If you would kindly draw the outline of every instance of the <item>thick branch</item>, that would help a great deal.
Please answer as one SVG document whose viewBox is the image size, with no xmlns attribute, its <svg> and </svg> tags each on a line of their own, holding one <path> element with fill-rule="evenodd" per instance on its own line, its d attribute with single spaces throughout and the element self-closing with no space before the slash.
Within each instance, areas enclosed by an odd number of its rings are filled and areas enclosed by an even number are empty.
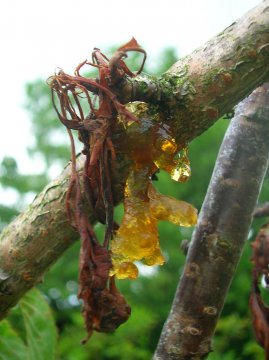
<svg viewBox="0 0 269 360">
<path fill-rule="evenodd" d="M 64 171 L 60 177 L 53 181 L 38 195 L 30 206 L 12 222 L 9 226 L 5 228 L 0 237 L 0 319 L 6 316 L 6 314 L 10 307 L 14 306 L 23 294 L 37 283 L 41 281 L 44 273 L 50 266 L 78 237 L 74 230 L 68 225 L 65 208 L 65 197 L 68 186 L 70 173 L 70 165 Z"/>
<path fill-rule="evenodd" d="M 252 213 L 256 203 L 268 163 L 269 145 L 268 139 L 269 133 L 269 82 L 255 91 L 237 107 L 236 114 L 225 136 L 199 218 L 197 227 L 192 239 L 182 277 L 176 293 L 170 314 L 163 329 L 154 359 L 201 359 L 211 351 L 211 340 L 229 287 L 241 254 L 250 226 Z"/>
<path fill-rule="evenodd" d="M 219 117 L 232 110 L 233 106 L 246 97 L 249 93 L 269 79 L 269 0 L 266 0 L 246 14 L 221 33 L 196 50 L 190 55 L 180 60 L 165 74 L 159 79 L 147 77 L 134 78 L 123 83 L 121 91 L 124 101 L 139 100 L 160 102 L 169 109 L 167 118 L 172 122 L 179 143 L 188 142 L 211 126 Z"/>
</svg>

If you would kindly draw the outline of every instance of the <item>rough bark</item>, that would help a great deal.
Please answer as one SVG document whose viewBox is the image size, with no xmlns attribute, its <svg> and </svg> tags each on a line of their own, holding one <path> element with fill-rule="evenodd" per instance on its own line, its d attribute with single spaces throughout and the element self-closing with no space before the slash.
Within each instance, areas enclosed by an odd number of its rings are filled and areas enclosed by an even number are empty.
<svg viewBox="0 0 269 360">
<path fill-rule="evenodd" d="M 269 75 L 269 0 L 266 0 L 204 46 L 178 62 L 165 74 L 159 78 L 144 76 L 123 81 L 116 90 L 122 101 L 141 100 L 159 104 L 160 110 L 175 130 L 177 141 L 182 144 L 191 140 L 204 131 L 254 88 L 267 80 Z M 15 304 L 27 289 L 39 281 L 43 274 L 49 267 L 77 237 L 73 230 L 66 223 L 64 203 L 64 197 L 67 187 L 68 167 L 62 176 L 47 186 L 28 209 L 10 224 L 2 233 L 0 239 L 0 318 L 5 316 L 9 308 Z M 128 164 L 124 159 L 120 159 L 118 175 L 114 173 L 114 193 L 118 202 L 122 198 L 125 175 L 128 170 Z"/>
<path fill-rule="evenodd" d="M 124 101 L 141 100 L 152 102 L 161 102 L 167 114 L 167 120 L 171 122 L 176 134 L 178 143 L 189 142 L 208 128 L 221 116 L 231 111 L 236 104 L 247 96 L 256 88 L 268 80 L 269 72 L 269 1 L 266 0 L 243 16 L 226 29 L 189 55 L 175 63 L 168 71 L 158 79 L 147 77 L 134 78 L 122 84 L 121 92 Z"/>
<path fill-rule="evenodd" d="M 260 205 L 255 209 L 253 213 L 253 217 L 264 217 L 269 216 L 269 202 L 265 202 L 265 203 Z"/>
<path fill-rule="evenodd" d="M 249 230 L 253 210 L 256 204 L 259 193 L 268 164 L 269 146 L 268 138 L 269 134 L 269 82 L 253 92 L 250 96 L 238 105 L 236 112 L 223 141 L 204 203 L 200 213 L 197 227 L 193 235 L 182 277 L 176 293 L 169 317 L 163 329 L 154 358 L 155 360 L 166 359 L 176 360 L 195 359 L 203 359 L 211 350 L 211 340 L 214 333 L 215 327 L 223 306 L 224 300 L 240 257 Z"/>
<path fill-rule="evenodd" d="M 78 237 L 75 231 L 68 225 L 65 208 L 65 195 L 68 187 L 70 172 L 70 166 L 67 166 L 59 178 L 53 181 L 38 195 L 30 206 L 22 213 L 7 227 L 2 232 L 0 238 L 0 319 L 6 316 L 7 311 L 10 307 L 14 306 L 23 294 L 41 280 L 44 273 L 49 267 Z"/>
</svg>

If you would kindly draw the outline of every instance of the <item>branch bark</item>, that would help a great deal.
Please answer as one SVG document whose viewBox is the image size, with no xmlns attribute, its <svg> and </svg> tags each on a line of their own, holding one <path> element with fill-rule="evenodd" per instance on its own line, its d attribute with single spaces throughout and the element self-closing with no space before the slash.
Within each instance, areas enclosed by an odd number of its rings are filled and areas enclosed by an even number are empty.
<svg viewBox="0 0 269 360">
<path fill-rule="evenodd" d="M 120 92 L 123 101 L 140 100 L 161 103 L 166 113 L 166 117 L 175 130 L 177 141 L 181 143 L 187 143 L 210 127 L 217 119 L 226 113 L 231 111 L 236 104 L 247 96 L 256 88 L 267 81 L 269 76 L 269 1 L 266 0 L 251 10 L 230 26 L 191 54 L 180 60 L 158 79 L 144 76 L 125 81 L 120 88 Z"/>
<path fill-rule="evenodd" d="M 237 265 L 250 227 L 252 215 L 268 164 L 269 146 L 268 138 L 269 134 L 269 82 L 253 92 L 250 96 L 238 105 L 235 116 L 232 121 L 223 141 L 204 203 L 200 213 L 197 227 L 193 235 L 182 277 L 179 284 L 169 316 L 162 332 L 154 358 L 155 360 L 166 359 L 172 360 L 203 359 L 211 350 L 211 342 L 217 321 L 221 313 L 224 301 Z"/>
<path fill-rule="evenodd" d="M 4 318 L 11 307 L 14 306 L 23 294 L 37 283 L 41 281 L 44 273 L 51 265 L 78 237 L 74 230 L 68 225 L 65 207 L 65 197 L 68 187 L 70 172 L 70 165 L 63 172 L 60 177 L 53 181 L 38 195 L 30 206 L 22 213 L 7 227 L 3 231 L 0 236 L 0 319 Z"/>
<path fill-rule="evenodd" d="M 204 131 L 216 121 L 218 117 L 231 110 L 232 106 L 247 95 L 253 88 L 268 80 L 269 74 L 269 0 L 266 0 L 204 46 L 178 62 L 165 74 L 159 78 L 144 76 L 138 78 L 126 80 L 119 84 L 117 89 L 119 98 L 125 102 L 137 100 L 141 100 L 159 104 L 160 110 L 175 131 L 177 141 L 182 144 L 188 142 Z M 0 318 L 5 316 L 9 308 L 15 304 L 27 289 L 35 285 L 41 278 L 50 265 L 60 257 L 66 248 L 76 240 L 77 236 L 66 222 L 64 199 L 68 183 L 69 169 L 68 167 L 60 177 L 47 186 L 28 209 L 10 224 L 2 233 L 0 239 Z M 124 183 L 128 169 L 128 164 L 124 158 L 119 160 L 118 174 L 114 173 L 114 192 L 117 202 L 122 199 Z"/>
<path fill-rule="evenodd" d="M 265 202 L 265 203 L 258 206 L 255 209 L 253 213 L 253 217 L 262 217 L 269 216 L 269 202 Z"/>
</svg>

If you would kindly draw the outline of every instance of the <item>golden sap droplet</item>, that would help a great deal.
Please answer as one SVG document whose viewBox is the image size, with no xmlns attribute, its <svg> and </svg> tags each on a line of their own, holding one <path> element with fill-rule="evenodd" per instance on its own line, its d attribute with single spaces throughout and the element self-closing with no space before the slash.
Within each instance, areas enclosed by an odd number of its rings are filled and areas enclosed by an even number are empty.
<svg viewBox="0 0 269 360">
<path fill-rule="evenodd" d="M 178 164 L 177 167 L 172 170 L 171 175 L 171 179 L 178 182 L 184 182 L 188 181 L 191 174 L 191 169 L 189 165 L 187 164 Z"/>
</svg>

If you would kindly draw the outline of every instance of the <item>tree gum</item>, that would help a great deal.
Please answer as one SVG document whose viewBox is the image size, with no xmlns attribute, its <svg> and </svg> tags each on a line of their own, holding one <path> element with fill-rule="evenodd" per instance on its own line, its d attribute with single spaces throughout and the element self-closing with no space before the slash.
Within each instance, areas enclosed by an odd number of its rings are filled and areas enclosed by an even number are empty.
<svg viewBox="0 0 269 360">
<path fill-rule="evenodd" d="M 120 279 L 128 278 L 133 279 L 138 276 L 138 269 L 133 262 L 140 261 L 147 265 L 162 265 L 165 260 L 160 249 L 157 224 L 159 220 L 165 220 L 181 226 L 192 226 L 196 224 L 197 218 L 197 210 L 189 204 L 161 194 L 152 185 L 151 177 L 159 168 L 168 172 L 173 180 L 181 182 L 187 181 L 190 175 L 190 168 L 186 146 L 178 146 L 172 134 L 170 127 L 159 119 L 157 115 L 152 113 L 147 104 L 136 102 L 127 105 L 128 110 L 133 112 L 140 119 L 139 123 L 132 122 L 127 127 L 122 149 L 128 154 L 133 163 L 126 182 L 124 204 L 124 214 L 121 226 L 111 242 L 111 252 L 113 267 L 111 274 Z"/>
</svg>

